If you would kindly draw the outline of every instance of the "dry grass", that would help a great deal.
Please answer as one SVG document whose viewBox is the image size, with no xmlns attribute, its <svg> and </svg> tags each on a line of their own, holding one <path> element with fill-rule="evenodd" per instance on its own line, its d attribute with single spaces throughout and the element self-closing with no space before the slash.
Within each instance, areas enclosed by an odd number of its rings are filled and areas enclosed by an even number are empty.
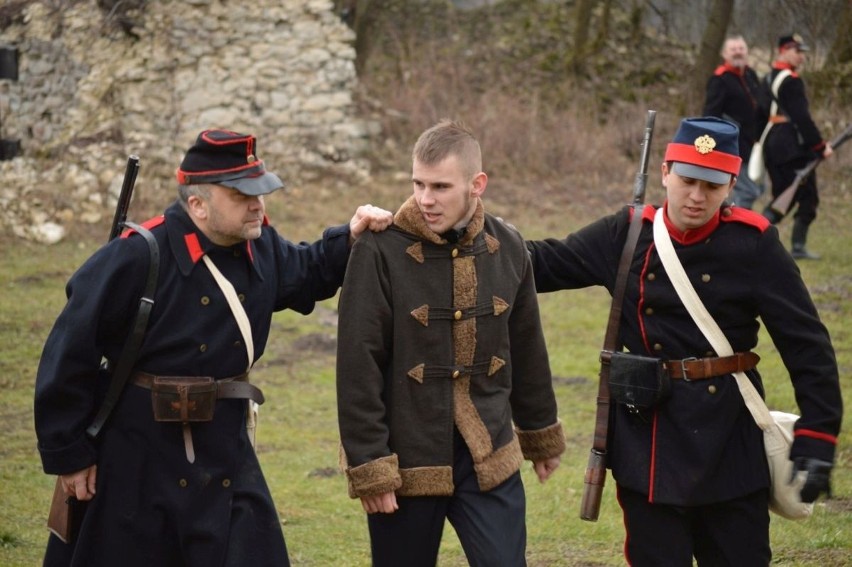
<svg viewBox="0 0 852 567">
<path fill-rule="evenodd" d="M 546 27 L 542 12 L 526 11 L 525 29 L 490 20 L 471 30 L 466 22 L 453 20 L 415 30 L 421 20 L 411 16 L 408 28 L 385 30 L 381 60 L 375 60 L 362 82 L 363 113 L 382 123 L 383 135 L 374 141 L 372 180 L 356 185 L 342 178 L 295 186 L 268 199 L 269 214 L 279 231 L 291 240 L 314 240 L 326 225 L 346 222 L 358 204 L 370 202 L 394 211 L 409 194 L 410 148 L 419 133 L 442 116 L 464 120 L 481 139 L 489 182 L 486 209 L 513 223 L 528 237 L 562 236 L 629 201 L 636 173 L 646 109 L 658 110 L 646 201 L 661 203 L 659 160 L 681 116 L 692 114 L 676 83 L 647 62 L 662 61 L 671 68 L 688 68 L 676 62 L 679 52 L 668 50 L 664 59 L 653 52 L 667 48 L 662 39 L 647 42 L 649 51 L 632 53 L 634 60 L 621 61 L 624 51 L 611 50 L 606 60 L 588 63 L 594 71 L 582 85 L 563 77 L 566 46 L 561 24 Z M 343 479 L 336 471 L 337 447 L 333 366 L 336 302 L 330 299 L 308 318 L 285 312 L 274 318 L 271 342 L 255 373 L 269 400 L 261 412 L 259 454 L 281 516 L 295 566 L 368 565 L 366 524 L 359 505 L 346 497 Z M 63 285 L 72 272 L 105 238 L 108 226 L 75 226 L 64 243 L 47 248 L 1 237 L 0 282 L 5 297 L 0 305 L 0 423 L 5 435 L 0 451 L 0 565 L 38 565 L 46 536 L 44 520 L 53 480 L 41 474 L 32 427 L 32 383 L 42 343 L 63 302 Z M 543 487 L 524 469 L 528 500 L 529 560 L 531 566 L 621 565 L 623 529 L 610 478 L 598 524 L 577 520 L 582 478 L 591 438 L 598 351 L 603 335 L 609 298 L 600 289 L 541 295 L 540 299 L 558 399 L 568 435 L 568 451 L 556 476 Z M 838 355 L 844 393 L 852 392 L 852 334 L 844 327 L 852 311 L 852 261 L 847 246 L 852 234 L 852 151 L 846 148 L 820 170 L 823 204 L 812 233 L 813 247 L 825 255 L 825 261 L 802 265 L 803 274 L 831 332 Z M 835 500 L 819 506 L 816 517 L 803 524 L 773 520 L 772 535 L 777 565 L 847 565 L 852 554 L 852 460 L 849 443 L 842 437 L 834 476 Z M 792 391 L 767 336 L 761 336 L 761 367 L 771 376 L 770 403 L 794 410 Z M 814 109 L 828 136 L 839 126 L 837 116 L 850 116 L 848 97 L 836 96 L 830 105 Z M 139 195 L 130 216 L 139 221 L 160 212 L 171 195 Z M 465 564 L 458 543 L 448 528 L 442 550 L 442 567 Z M 623 90 L 623 77 L 642 87 Z M 508 37 L 495 33 L 501 29 L 515 30 Z M 782 234 L 788 238 L 789 224 L 781 224 Z M 558 12 L 564 3 L 546 3 Z"/>
</svg>

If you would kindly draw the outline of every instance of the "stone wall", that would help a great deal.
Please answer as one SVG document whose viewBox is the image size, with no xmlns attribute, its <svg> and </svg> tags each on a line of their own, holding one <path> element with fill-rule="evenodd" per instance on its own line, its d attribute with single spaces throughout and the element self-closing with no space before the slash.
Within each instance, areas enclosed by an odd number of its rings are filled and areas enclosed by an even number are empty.
<svg viewBox="0 0 852 567">
<path fill-rule="evenodd" d="M 19 49 L 19 80 L 0 80 L 1 138 L 21 140 L 22 156 L 0 162 L 0 227 L 16 235 L 45 242 L 60 240 L 68 223 L 97 222 L 112 211 L 128 154 L 140 155 L 141 167 L 136 190 L 151 195 L 174 188 L 174 169 L 201 129 L 218 127 L 256 134 L 259 156 L 288 183 L 297 184 L 328 173 L 341 178 L 367 175 L 365 151 L 376 126 L 357 118 L 353 96 L 356 86 L 352 33 L 332 11 L 332 0 L 137 0 L 123 3 L 100 0 L 17 1 L 17 8 L 0 31 L 0 42 Z M 124 4 L 135 8 L 126 14 L 107 8 Z"/>
</svg>

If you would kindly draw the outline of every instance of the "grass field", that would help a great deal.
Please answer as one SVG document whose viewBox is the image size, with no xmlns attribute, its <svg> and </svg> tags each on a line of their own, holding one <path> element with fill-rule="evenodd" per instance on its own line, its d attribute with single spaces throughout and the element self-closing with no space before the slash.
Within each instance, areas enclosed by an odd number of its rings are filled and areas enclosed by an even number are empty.
<svg viewBox="0 0 852 567">
<path fill-rule="evenodd" d="M 336 300 L 328 300 L 307 318 L 287 312 L 277 314 L 266 354 L 252 376 L 265 392 L 267 402 L 261 410 L 258 443 L 259 456 L 279 510 L 294 566 L 369 566 L 367 528 L 359 502 L 348 499 L 344 479 L 337 469 L 337 434 L 334 383 Z M 47 536 L 45 521 L 54 480 L 41 472 L 32 422 L 33 381 L 43 341 L 64 302 L 64 283 L 73 271 L 101 242 L 82 233 L 49 248 L 5 237 L 0 265 L 0 424 L 4 437 L 0 449 L 0 566 L 38 566 Z M 528 559 L 531 566 L 623 565 L 623 528 L 611 478 L 606 486 L 600 520 L 594 524 L 578 520 L 583 474 L 591 441 L 598 362 L 610 298 L 600 289 L 540 295 L 555 385 L 569 446 L 561 467 L 546 485 L 539 484 L 527 465 L 523 472 L 528 498 Z M 811 238 L 812 248 L 824 255 L 821 262 L 801 263 L 802 272 L 832 336 L 837 353 L 843 389 L 847 399 L 852 391 L 852 336 L 845 323 L 852 312 L 852 254 L 848 248 L 852 237 L 852 202 L 847 191 L 826 192 Z M 833 480 L 834 499 L 818 504 L 814 517 L 802 523 L 772 518 L 773 564 L 796 566 L 852 566 L 852 455 L 848 437 L 841 437 Z M 405 182 L 393 192 L 371 185 L 341 197 L 330 189 L 296 190 L 270 203 L 270 214 L 282 233 L 295 240 L 315 238 L 323 225 L 347 220 L 357 200 L 395 209 L 407 193 Z M 487 208 L 515 223 L 528 237 L 561 236 L 589 221 L 595 213 L 552 200 L 518 208 L 520 202 L 497 188 L 486 196 Z M 758 350 L 771 408 L 796 412 L 792 389 L 771 343 L 764 334 Z M 451 528 L 446 529 L 439 565 L 455 566 L 467 564 Z M 785 242 L 789 240 L 789 220 L 780 226 Z M 847 412 L 844 431 L 851 429 Z"/>
</svg>

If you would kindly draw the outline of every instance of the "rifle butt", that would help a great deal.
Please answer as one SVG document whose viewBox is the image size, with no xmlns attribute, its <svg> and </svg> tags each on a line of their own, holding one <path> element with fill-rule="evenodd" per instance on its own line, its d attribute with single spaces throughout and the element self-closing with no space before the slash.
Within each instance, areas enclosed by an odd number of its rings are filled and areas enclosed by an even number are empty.
<svg viewBox="0 0 852 567">
<path fill-rule="evenodd" d="M 592 449 L 585 474 L 584 483 L 584 489 L 581 504 L 580 519 L 587 521 L 597 521 L 599 514 L 601 503 L 603 490 L 606 478 L 605 452 Z"/>
<path fill-rule="evenodd" d="M 786 215 L 791 207 L 800 185 L 812 169 L 809 169 L 807 173 L 804 170 L 797 172 L 797 175 L 792 184 L 788 187 L 775 198 L 772 201 L 769 206 L 771 210 L 782 217 Z"/>
<path fill-rule="evenodd" d="M 797 178 L 793 185 L 787 188 L 770 203 L 769 208 L 777 214 L 783 217 L 788 213 L 800 184 L 800 180 Z"/>
</svg>

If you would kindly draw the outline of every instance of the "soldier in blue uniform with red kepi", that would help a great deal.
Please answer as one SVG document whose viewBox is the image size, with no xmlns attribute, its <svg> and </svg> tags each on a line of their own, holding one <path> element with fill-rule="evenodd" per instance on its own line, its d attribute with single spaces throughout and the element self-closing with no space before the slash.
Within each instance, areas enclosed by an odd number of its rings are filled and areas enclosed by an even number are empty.
<svg viewBox="0 0 852 567">
<path fill-rule="evenodd" d="M 777 114 L 768 117 L 772 125 L 766 138 L 764 154 L 766 169 L 771 180 L 773 197 L 777 197 L 792 184 L 798 171 L 816 158 L 829 158 L 833 153 L 833 148 L 823 138 L 810 113 L 804 82 L 797 72 L 804 63 L 809 48 L 798 34 L 780 36 L 778 43 L 778 55 L 765 81 L 770 86 L 782 72 L 790 75 L 782 79 L 777 89 Z M 796 193 L 792 206 L 796 208 L 791 236 L 791 250 L 795 259 L 819 259 L 819 255 L 808 250 L 806 246 L 809 229 L 816 217 L 819 198 L 815 170 L 803 180 Z M 767 206 L 762 213 L 774 224 L 780 222 L 784 217 Z"/>
<path fill-rule="evenodd" d="M 627 561 L 634 566 L 691 565 L 694 556 L 700 565 L 769 565 L 771 558 L 768 503 L 769 474 L 761 430 L 756 425 L 731 374 L 740 363 L 759 393 L 764 390 L 752 350 L 757 346 L 759 321 L 763 321 L 789 373 L 800 412 L 790 456 L 795 469 L 807 473 L 801 498 L 813 502 L 821 492 L 830 492 L 829 479 L 842 417 L 842 405 L 837 366 L 831 341 L 792 257 L 780 243 L 777 229 L 758 213 L 725 204 L 740 169 L 736 125 L 715 117 L 684 119 L 668 148 L 661 169 L 666 195 L 662 217 L 678 257 L 699 296 L 739 356 L 721 357 L 715 353 L 679 298 L 661 262 L 653 238 L 654 206 L 643 207 L 638 243 L 630 263 L 620 322 L 622 343 L 630 353 L 663 360 L 670 383 L 670 397 L 641 412 L 617 401 L 612 405 L 608 462 L 615 480 L 627 532 L 625 550 Z M 613 293 L 620 256 L 624 248 L 633 209 L 629 206 L 564 238 L 527 242 L 533 259 L 537 291 L 544 292 L 601 285 Z M 679 372 L 689 367 L 688 380 Z"/>
<path fill-rule="evenodd" d="M 65 492 L 88 505 L 74 544 L 65 544 L 51 534 L 44 565 L 105 566 L 200 566 L 289 565 L 288 555 L 278 516 L 246 428 L 251 413 L 247 398 L 261 403 L 260 390 L 248 383 L 248 368 L 264 353 L 273 312 L 288 309 L 308 315 L 316 302 L 333 296 L 342 283 L 351 243 L 365 230 L 383 230 L 393 221 L 391 213 L 369 205 L 359 207 L 349 224 L 326 229 L 320 241 L 295 244 L 283 239 L 267 222 L 263 196 L 284 186 L 256 155 L 256 137 L 223 130 L 206 130 L 199 135 L 177 171 L 179 199 L 162 215 L 143 224 L 159 248 L 159 280 L 144 340 L 126 386 L 101 434 L 94 440 L 85 434 L 110 379 L 109 371 L 99 369 L 103 356 L 114 367 L 130 330 L 149 270 L 149 246 L 137 232 L 129 231 L 97 251 L 71 278 L 66 289 L 68 300 L 46 342 L 38 370 L 35 393 L 35 424 L 44 472 L 58 475 Z M 170 398 L 182 412 L 177 421 L 158 421 L 151 403 L 176 391 L 197 392 L 192 385 L 212 381 L 214 398 Z M 241 329 L 237 319 L 240 308 L 226 300 L 227 283 L 218 284 L 212 272 L 224 274 L 249 322 Z M 195 401 L 215 406 L 212 419 L 194 422 Z"/>
</svg>

